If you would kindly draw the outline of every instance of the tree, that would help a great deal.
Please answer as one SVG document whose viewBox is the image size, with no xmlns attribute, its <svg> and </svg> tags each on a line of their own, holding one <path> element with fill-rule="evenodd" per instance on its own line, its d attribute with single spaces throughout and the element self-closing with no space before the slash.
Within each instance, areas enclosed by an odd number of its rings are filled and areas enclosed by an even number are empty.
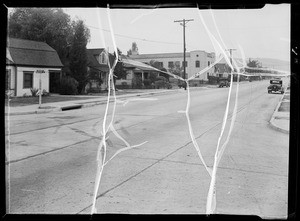
<svg viewBox="0 0 300 221">
<path fill-rule="evenodd" d="M 126 77 L 127 75 L 127 73 L 121 60 L 122 52 L 118 47 L 117 50 L 117 51 L 119 59 L 115 67 L 114 72 L 114 78 L 113 76 L 114 83 L 115 85 L 116 79 L 121 79 Z M 116 52 L 114 52 L 114 53 L 110 60 L 111 62 L 112 65 L 113 63 L 116 58 Z"/>
<path fill-rule="evenodd" d="M 8 28 L 8 33 L 9 37 L 25 39 L 45 42 L 49 45 L 56 50 L 65 68 L 64 70 L 67 72 L 69 49 L 70 45 L 70 41 L 72 37 L 72 25 L 71 21 L 70 16 L 64 13 L 62 9 L 54 8 L 17 8 L 9 15 Z"/>
<path fill-rule="evenodd" d="M 166 81 L 169 81 L 169 77 L 170 77 L 168 74 L 164 73 L 163 72 L 167 72 L 167 69 L 163 67 L 163 63 L 155 60 L 150 60 L 149 65 L 161 71 L 163 71 L 161 72 L 156 72 L 156 75 L 160 74 L 158 75 L 162 76 L 168 80 Z"/>
<path fill-rule="evenodd" d="M 169 67 L 169 71 L 173 74 L 181 77 L 183 76 L 183 68 L 181 68 L 175 65 L 174 65 L 170 68 Z"/>
<path fill-rule="evenodd" d="M 127 50 L 127 56 L 134 55 L 138 55 L 139 54 L 137 44 L 138 43 L 134 42 L 132 44 L 131 50 L 130 48 L 128 52 Z"/>
<path fill-rule="evenodd" d="M 248 67 L 261 67 L 259 61 L 257 60 L 251 60 L 249 57 L 249 62 L 247 64 Z"/>
<path fill-rule="evenodd" d="M 74 31 L 73 36 L 71 41 L 70 60 L 70 66 L 71 76 L 77 80 L 78 84 L 78 92 L 80 93 L 84 93 L 85 87 L 88 82 L 87 63 L 87 59 L 86 46 L 89 40 L 90 36 L 89 28 L 88 30 L 82 20 L 78 20 L 73 22 L 73 29 Z"/>
</svg>

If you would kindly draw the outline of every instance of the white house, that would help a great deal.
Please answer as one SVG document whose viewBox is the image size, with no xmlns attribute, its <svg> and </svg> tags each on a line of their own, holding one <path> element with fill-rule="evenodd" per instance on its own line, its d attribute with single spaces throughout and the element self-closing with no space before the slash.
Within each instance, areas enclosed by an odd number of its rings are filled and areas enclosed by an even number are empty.
<svg viewBox="0 0 300 221">
<path fill-rule="evenodd" d="M 184 61 L 183 53 L 158 53 L 156 54 L 146 54 L 134 55 L 130 55 L 129 58 L 134 60 L 146 63 L 150 63 L 151 60 L 155 61 L 160 62 L 160 66 L 169 70 L 177 67 L 182 69 L 183 65 L 183 59 Z M 215 53 L 208 53 L 204 51 L 200 50 L 195 50 L 186 53 L 186 70 L 187 78 L 194 75 L 208 66 L 214 62 L 215 62 Z M 214 67 L 201 75 L 197 79 L 206 81 L 208 80 L 208 76 L 214 74 Z"/>
<path fill-rule="evenodd" d="M 42 86 L 42 90 L 46 90 L 48 92 L 55 92 L 57 89 L 57 85 L 61 76 L 61 69 L 63 66 L 57 53 L 54 49 L 47 44 L 43 42 L 12 38 L 7 38 L 6 57 L 6 92 L 14 96 L 31 95 L 31 88 L 35 88 L 38 89 L 40 80 L 41 79 Z"/>
</svg>

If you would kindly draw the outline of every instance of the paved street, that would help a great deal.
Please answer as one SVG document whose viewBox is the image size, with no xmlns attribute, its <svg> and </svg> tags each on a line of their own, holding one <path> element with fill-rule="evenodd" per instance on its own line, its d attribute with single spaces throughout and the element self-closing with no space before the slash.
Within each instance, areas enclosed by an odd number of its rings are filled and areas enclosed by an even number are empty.
<svg viewBox="0 0 300 221">
<path fill-rule="evenodd" d="M 173 214 L 180 213 L 204 214 L 210 178 L 201 162 L 191 141 L 185 114 L 179 112 L 185 110 L 187 99 L 187 91 L 181 91 L 137 98 L 124 98 L 128 104 L 118 103 L 114 123 L 115 128 L 132 146 L 147 141 L 146 144 L 122 153 L 108 163 L 104 169 L 97 202 L 98 213 L 169 213 Z M 92 199 L 97 165 L 96 158 L 105 108 L 103 104 L 76 110 L 39 114 L 10 116 L 8 120 L 10 132 L 7 157 L 8 186 L 9 213 L 57 213 L 85 214 L 91 212 Z M 288 157 L 289 135 L 271 127 L 269 121 L 282 95 L 267 93 L 268 80 L 256 82 L 244 82 L 240 84 L 238 103 L 238 113 L 233 131 L 217 172 L 216 188 L 217 194 L 217 214 L 252 214 L 264 217 L 285 217 L 287 213 L 288 175 Z M 227 102 L 228 88 L 192 88 L 191 93 L 191 102 L 190 117 L 193 129 L 205 161 L 211 168 Z M 125 144 L 110 132 L 107 159 Z M 231 96 L 229 116 L 231 116 L 234 104 L 234 96 Z M 223 136 L 226 137 L 230 123 L 229 119 Z M 231 95 L 235 95 L 235 86 Z"/>
</svg>

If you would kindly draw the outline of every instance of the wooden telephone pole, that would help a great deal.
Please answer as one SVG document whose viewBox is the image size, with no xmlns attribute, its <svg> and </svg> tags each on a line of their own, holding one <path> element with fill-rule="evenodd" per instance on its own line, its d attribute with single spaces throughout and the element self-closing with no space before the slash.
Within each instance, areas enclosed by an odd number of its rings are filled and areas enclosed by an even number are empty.
<svg viewBox="0 0 300 221">
<path fill-rule="evenodd" d="M 183 26 L 183 49 L 184 59 L 183 64 L 184 72 L 183 79 L 185 79 L 186 71 L 186 56 L 185 54 L 186 50 L 185 35 L 185 31 L 186 23 L 190 21 L 195 21 L 192 19 L 185 19 L 181 20 L 176 20 L 173 22 L 182 22 L 179 24 Z M 184 84 L 185 86 L 184 87 L 186 91 L 186 85 L 184 81 Z"/>
</svg>

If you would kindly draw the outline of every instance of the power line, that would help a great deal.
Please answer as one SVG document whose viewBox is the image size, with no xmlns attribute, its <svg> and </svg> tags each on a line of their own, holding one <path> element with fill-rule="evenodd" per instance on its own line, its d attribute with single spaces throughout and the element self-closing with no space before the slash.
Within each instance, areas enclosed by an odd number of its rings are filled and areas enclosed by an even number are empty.
<svg viewBox="0 0 300 221">
<path fill-rule="evenodd" d="M 177 45 L 181 45 L 181 43 L 175 43 L 169 42 L 159 41 L 151 40 L 140 38 L 130 36 L 126 35 L 118 34 L 114 34 L 115 36 L 131 39 L 135 39 L 148 42 L 160 43 L 165 44 Z M 88 27 L 100 30 L 107 32 L 111 32 L 110 30 L 106 29 L 104 29 L 88 25 L 85 25 Z"/>
</svg>

